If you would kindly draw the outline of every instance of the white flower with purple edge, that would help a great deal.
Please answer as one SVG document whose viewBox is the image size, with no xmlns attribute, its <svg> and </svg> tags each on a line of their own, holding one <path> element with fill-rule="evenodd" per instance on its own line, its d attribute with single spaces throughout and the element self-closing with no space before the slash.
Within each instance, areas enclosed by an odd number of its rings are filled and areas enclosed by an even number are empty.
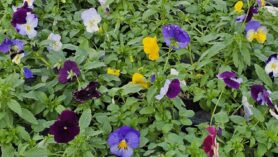
<svg viewBox="0 0 278 157">
<path fill-rule="evenodd" d="M 265 70 L 267 74 L 271 77 L 278 77 L 278 54 L 274 54 L 270 56 L 266 62 Z"/>
<path fill-rule="evenodd" d="M 37 27 L 38 23 L 38 18 L 33 14 L 28 12 L 26 18 L 26 23 L 24 24 L 17 24 L 16 27 L 19 31 L 19 34 L 23 35 L 27 35 L 28 37 L 28 38 L 32 39 L 33 38 L 37 35 L 37 31 L 34 29 Z"/>
<path fill-rule="evenodd" d="M 84 24 L 86 27 L 86 31 L 90 33 L 97 32 L 99 29 L 98 24 L 101 20 L 101 16 L 99 15 L 95 9 L 96 8 L 91 8 L 86 10 L 81 13 L 81 19 L 82 19 Z"/>
</svg>

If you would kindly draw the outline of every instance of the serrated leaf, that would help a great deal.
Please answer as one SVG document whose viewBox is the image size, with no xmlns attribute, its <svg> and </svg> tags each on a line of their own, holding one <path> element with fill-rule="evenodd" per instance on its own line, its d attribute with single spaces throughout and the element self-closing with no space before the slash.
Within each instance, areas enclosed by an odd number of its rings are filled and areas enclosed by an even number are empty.
<svg viewBox="0 0 278 157">
<path fill-rule="evenodd" d="M 89 108 L 85 110 L 84 110 L 79 120 L 79 124 L 81 129 L 83 129 L 89 126 L 90 123 L 92 119 L 91 109 Z"/>
<path fill-rule="evenodd" d="M 257 74 L 261 81 L 262 80 L 268 87 L 272 87 L 272 82 L 271 78 L 267 75 L 264 69 L 259 66 L 260 65 L 255 64 L 255 70 Z"/>
<path fill-rule="evenodd" d="M 17 101 L 12 99 L 13 100 L 10 100 L 7 104 L 8 106 L 11 110 L 19 115 L 22 115 L 22 109 L 20 105 Z"/>
</svg>

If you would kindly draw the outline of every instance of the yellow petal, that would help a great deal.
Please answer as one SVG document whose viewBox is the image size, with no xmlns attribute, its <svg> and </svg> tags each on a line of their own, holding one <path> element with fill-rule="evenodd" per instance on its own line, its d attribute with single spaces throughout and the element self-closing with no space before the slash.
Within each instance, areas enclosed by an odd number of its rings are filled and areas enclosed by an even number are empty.
<svg viewBox="0 0 278 157">
<path fill-rule="evenodd" d="M 149 56 L 148 56 L 150 60 L 155 61 L 153 60 L 158 60 L 159 58 L 159 53 L 150 53 Z"/>
<path fill-rule="evenodd" d="M 159 47 L 157 43 L 157 38 L 155 37 L 145 37 L 143 40 L 144 52 L 147 54 L 158 54 L 160 49 L 159 48 Z"/>
<path fill-rule="evenodd" d="M 242 10 L 243 6 L 243 2 L 241 1 L 239 1 L 235 4 L 234 9 L 235 11 L 239 13 L 240 13 L 244 10 Z"/>
<path fill-rule="evenodd" d="M 253 30 L 249 30 L 247 33 L 246 37 L 249 42 L 250 40 L 250 42 L 254 40 L 256 36 L 256 32 Z"/>
<path fill-rule="evenodd" d="M 133 73 L 132 80 L 133 85 L 134 84 L 138 84 L 142 86 L 144 88 L 148 88 L 149 86 L 149 85 L 146 81 L 145 77 L 141 74 L 139 73 L 135 73 L 134 75 Z"/>
<path fill-rule="evenodd" d="M 109 68 L 107 70 L 107 74 L 112 75 L 119 77 L 120 75 L 120 70 Z"/>
<path fill-rule="evenodd" d="M 267 31 L 265 27 L 260 27 L 257 31 L 255 38 L 256 38 L 257 42 L 263 44 L 267 39 Z"/>
</svg>

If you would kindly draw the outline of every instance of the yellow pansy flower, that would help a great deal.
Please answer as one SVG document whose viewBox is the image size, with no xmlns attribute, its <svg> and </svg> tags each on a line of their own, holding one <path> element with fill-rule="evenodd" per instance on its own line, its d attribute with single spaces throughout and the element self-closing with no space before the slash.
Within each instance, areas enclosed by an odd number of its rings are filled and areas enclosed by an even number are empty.
<svg viewBox="0 0 278 157">
<path fill-rule="evenodd" d="M 145 37 L 143 40 L 144 51 L 148 56 L 150 60 L 157 60 L 159 57 L 159 50 L 160 50 L 158 45 L 157 42 L 157 38 L 155 37 Z"/>
<path fill-rule="evenodd" d="M 254 39 L 259 43 L 263 44 L 267 39 L 267 29 L 264 27 L 259 27 L 257 31 L 251 30 L 250 29 L 247 33 L 247 37 L 246 35 L 248 41 L 250 41 L 250 42 L 254 40 Z"/>
<path fill-rule="evenodd" d="M 241 1 L 239 1 L 235 4 L 234 9 L 235 11 L 239 13 L 240 13 L 244 10 L 242 10 L 243 6 L 243 2 Z"/>
<path fill-rule="evenodd" d="M 138 73 L 134 73 L 136 74 L 133 74 L 132 79 L 132 83 L 134 84 L 138 84 L 142 86 L 144 88 L 148 88 L 149 86 L 149 85 L 145 78 L 142 74 Z"/>
<path fill-rule="evenodd" d="M 107 70 L 107 74 L 112 75 L 119 77 L 120 75 L 120 70 L 115 69 L 111 68 L 108 68 Z"/>
</svg>

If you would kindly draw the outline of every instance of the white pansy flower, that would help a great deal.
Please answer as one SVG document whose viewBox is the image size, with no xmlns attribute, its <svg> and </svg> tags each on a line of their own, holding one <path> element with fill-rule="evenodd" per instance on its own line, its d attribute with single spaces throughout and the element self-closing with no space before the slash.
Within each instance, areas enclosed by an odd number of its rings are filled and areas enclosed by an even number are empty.
<svg viewBox="0 0 278 157">
<path fill-rule="evenodd" d="M 81 17 L 85 26 L 86 26 L 86 31 L 90 33 L 97 32 L 99 29 L 98 24 L 101 20 L 101 16 L 99 15 L 95 9 L 96 8 L 91 8 L 86 10 L 81 13 Z"/>
<path fill-rule="evenodd" d="M 166 80 L 164 86 L 161 88 L 160 93 L 159 95 L 158 95 L 154 97 L 158 100 L 161 100 L 166 94 L 168 92 L 169 86 L 171 82 L 170 80 Z"/>
<path fill-rule="evenodd" d="M 36 32 L 35 27 L 37 27 L 38 23 L 38 18 L 33 14 L 28 12 L 26 18 L 26 23 L 24 24 L 17 24 L 16 27 L 19 31 L 19 34 L 23 35 L 27 35 L 28 37 L 28 38 L 32 39 L 33 38 L 37 35 L 37 30 Z"/>
<path fill-rule="evenodd" d="M 243 96 L 242 98 L 242 102 L 244 109 L 245 115 L 244 116 L 247 121 L 249 120 L 251 115 L 253 115 L 253 110 L 252 112 L 253 107 L 254 106 L 250 105 L 248 101 L 246 96 Z"/>
<path fill-rule="evenodd" d="M 263 8 L 266 8 L 268 12 L 272 14 L 274 16 L 278 16 L 278 8 L 276 7 L 270 6 L 266 6 Z"/>
<path fill-rule="evenodd" d="M 266 64 L 265 69 L 266 73 L 268 74 L 272 73 L 273 77 L 278 77 L 278 59 L 277 58 L 273 58 Z"/>
<path fill-rule="evenodd" d="M 56 51 L 60 51 L 62 48 L 62 44 L 60 40 L 61 40 L 61 36 L 58 34 L 51 33 L 48 37 L 48 40 L 52 41 L 51 42 L 49 45 L 48 50 L 51 51 L 51 50 Z"/>
</svg>

